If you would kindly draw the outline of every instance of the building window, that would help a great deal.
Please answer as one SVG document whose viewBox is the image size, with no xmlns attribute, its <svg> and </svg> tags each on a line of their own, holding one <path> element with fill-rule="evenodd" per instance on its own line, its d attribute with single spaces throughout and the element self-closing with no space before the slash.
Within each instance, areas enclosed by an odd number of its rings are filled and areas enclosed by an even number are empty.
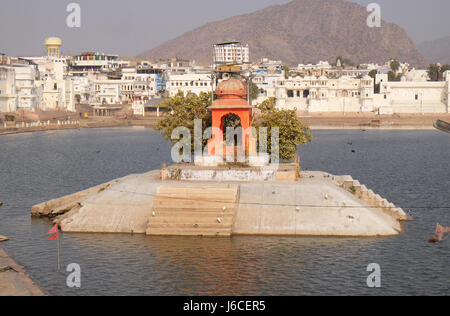
<svg viewBox="0 0 450 316">
<path fill-rule="evenodd" d="M 418 94 L 415 95 L 415 100 L 418 100 L 419 98 Z"/>
</svg>

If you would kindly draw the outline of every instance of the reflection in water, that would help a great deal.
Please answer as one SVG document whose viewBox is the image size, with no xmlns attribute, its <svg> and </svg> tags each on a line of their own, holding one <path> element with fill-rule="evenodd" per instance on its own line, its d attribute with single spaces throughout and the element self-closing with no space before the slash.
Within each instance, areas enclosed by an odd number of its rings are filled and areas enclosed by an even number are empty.
<svg viewBox="0 0 450 316">
<path fill-rule="evenodd" d="M 436 244 L 426 243 L 438 222 L 447 227 L 450 223 L 448 210 L 431 207 L 450 205 L 450 167 L 450 137 L 433 131 L 370 131 L 317 131 L 313 142 L 301 150 L 303 168 L 327 171 L 336 174 L 349 174 L 400 207 L 427 205 L 431 208 L 419 209 L 411 208 L 415 221 L 404 224 L 405 233 L 398 237 L 378 238 L 253 237 L 237 236 L 229 239 L 170 237 L 148 237 L 140 235 L 82 234 L 62 234 L 62 267 L 72 263 L 80 264 L 82 271 L 82 288 L 78 290 L 66 288 L 66 272 L 56 273 L 56 244 L 45 239 L 51 223 L 40 219 L 29 219 L 30 207 L 37 203 L 68 194 L 132 173 L 139 173 L 158 168 L 170 155 L 170 147 L 156 133 L 146 129 L 103 129 L 97 130 L 66 131 L 5 136 L 0 137 L 0 179 L 0 199 L 6 203 L 0 210 L 0 232 L 12 239 L 3 245 L 20 264 L 24 265 L 35 280 L 53 295 L 303 295 L 407 294 L 416 295 L 450 294 L 448 260 L 450 253 L 449 240 Z M 366 284 L 367 267 L 371 262 L 380 264 L 382 271 L 382 289 L 369 289 Z"/>
</svg>

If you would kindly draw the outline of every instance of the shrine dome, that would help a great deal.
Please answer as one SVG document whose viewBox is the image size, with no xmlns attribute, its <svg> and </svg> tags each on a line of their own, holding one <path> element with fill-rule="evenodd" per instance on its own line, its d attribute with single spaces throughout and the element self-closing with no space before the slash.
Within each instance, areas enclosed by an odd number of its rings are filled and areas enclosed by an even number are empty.
<svg viewBox="0 0 450 316">
<path fill-rule="evenodd" d="M 217 87 L 216 90 L 216 94 L 219 99 L 235 99 L 237 98 L 242 99 L 246 99 L 247 97 L 247 88 L 244 82 L 240 80 L 234 78 L 230 78 L 230 79 L 222 81 Z"/>
</svg>

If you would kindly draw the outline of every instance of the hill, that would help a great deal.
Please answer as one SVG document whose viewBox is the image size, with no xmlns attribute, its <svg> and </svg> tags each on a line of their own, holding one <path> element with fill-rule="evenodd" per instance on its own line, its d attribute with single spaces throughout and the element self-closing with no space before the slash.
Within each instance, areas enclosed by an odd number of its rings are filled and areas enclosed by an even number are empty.
<svg viewBox="0 0 450 316">
<path fill-rule="evenodd" d="M 431 41 L 424 42 L 418 45 L 419 50 L 422 54 L 429 62 L 434 63 L 440 62 L 442 64 L 450 64 L 450 36 L 447 37 Z"/>
<path fill-rule="evenodd" d="M 209 23 L 186 33 L 146 52 L 139 55 L 140 58 L 153 59 L 176 57 L 212 62 L 212 45 L 221 41 L 235 39 L 250 45 L 251 59 L 256 61 L 263 57 L 280 60 L 291 65 L 327 60 L 334 61 L 337 56 L 342 56 L 351 60 L 356 63 L 374 62 L 383 63 L 391 58 L 395 58 L 416 65 L 423 65 L 427 63 L 404 30 L 395 24 L 388 23 L 383 21 L 381 28 L 371 28 L 367 26 L 367 18 L 369 14 L 364 6 L 341 0 L 295 0 L 283 5 L 276 5 L 248 14 L 232 17 L 221 21 Z"/>
</svg>

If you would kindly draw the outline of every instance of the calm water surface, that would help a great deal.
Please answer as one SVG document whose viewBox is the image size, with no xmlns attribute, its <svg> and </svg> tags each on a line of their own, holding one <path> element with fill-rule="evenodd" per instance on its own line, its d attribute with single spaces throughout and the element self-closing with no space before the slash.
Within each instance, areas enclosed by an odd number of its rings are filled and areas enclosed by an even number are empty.
<svg viewBox="0 0 450 316">
<path fill-rule="evenodd" d="M 367 294 L 372 295 L 450 295 L 450 239 L 438 244 L 427 244 L 437 222 L 450 227 L 450 199 L 450 135 L 435 131 L 316 131 L 314 141 L 301 149 L 302 169 L 327 171 L 336 174 L 349 174 L 397 205 L 411 211 L 415 220 L 404 225 L 405 231 L 401 236 L 390 238 L 320 238 L 234 237 L 230 239 L 172 238 L 101 234 L 64 234 L 62 241 L 62 266 L 72 263 L 80 263 L 82 270 L 82 288 L 77 290 L 67 288 L 65 280 L 67 273 L 56 273 L 56 245 L 54 241 L 46 241 L 46 233 L 52 227 L 46 220 L 30 219 L 30 209 L 32 205 L 93 186 L 132 173 L 139 173 L 158 168 L 164 162 L 169 163 L 170 147 L 159 135 L 148 129 L 121 129 L 77 130 L 0 136 L 0 198 L 5 204 L 0 210 L 0 233 L 12 239 L 3 245 L 7 250 L 49 294 L 56 295 L 345 295 Z M 382 289 L 367 289 L 367 265 L 372 262 L 380 264 L 382 271 Z"/>
</svg>

